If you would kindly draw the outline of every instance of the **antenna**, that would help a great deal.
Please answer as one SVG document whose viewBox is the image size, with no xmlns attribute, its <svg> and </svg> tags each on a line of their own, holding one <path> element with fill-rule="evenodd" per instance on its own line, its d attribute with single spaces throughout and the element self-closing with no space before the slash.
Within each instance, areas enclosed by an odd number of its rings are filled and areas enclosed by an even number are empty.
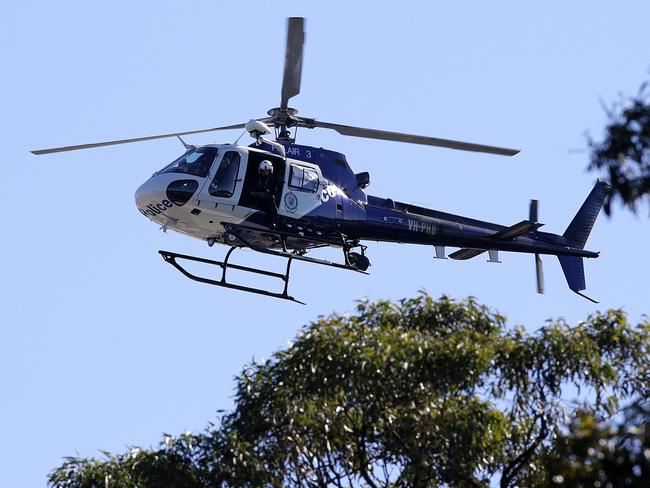
<svg viewBox="0 0 650 488">
<path fill-rule="evenodd" d="M 181 135 L 177 135 L 178 138 L 181 143 L 182 143 L 186 150 L 192 150 L 197 148 L 194 145 L 188 144 L 179 136 Z"/>
<path fill-rule="evenodd" d="M 262 136 L 271 132 L 269 128 L 266 124 L 262 122 L 257 120 L 251 119 L 246 123 L 245 128 L 254 139 L 255 139 L 258 146 L 264 143 L 268 144 L 277 149 L 282 157 L 286 157 L 285 152 L 284 146 L 275 141 L 268 140 L 263 138 Z"/>
</svg>

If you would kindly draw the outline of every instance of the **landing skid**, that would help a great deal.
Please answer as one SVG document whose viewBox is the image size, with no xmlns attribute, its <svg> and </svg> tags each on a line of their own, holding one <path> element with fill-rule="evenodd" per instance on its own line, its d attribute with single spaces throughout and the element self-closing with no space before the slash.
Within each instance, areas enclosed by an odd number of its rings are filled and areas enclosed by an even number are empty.
<svg viewBox="0 0 650 488">
<path fill-rule="evenodd" d="M 248 246 L 244 240 L 237 236 L 243 245 L 259 252 L 288 259 L 285 274 L 229 263 L 228 261 L 234 250 L 241 246 L 232 246 L 227 253 L 223 261 L 219 261 L 161 250 L 159 252 L 163 259 L 174 267 L 186 277 L 197 282 L 258 294 L 299 303 L 304 305 L 305 303 L 288 294 L 291 264 L 293 260 L 297 260 L 327 266 L 355 271 L 364 274 L 369 274 L 348 265 L 335 263 L 326 260 L 318 259 L 284 251 L 272 250 Z M 227 279 L 227 269 L 232 269 L 279 279 L 284 282 L 284 287 L 281 293 L 274 292 L 258 288 L 231 283 Z M 219 267 L 221 271 L 221 279 L 219 280 L 198 276 L 188 271 L 178 260 L 192 261 Z"/>
<path fill-rule="evenodd" d="M 192 280 L 202 283 L 268 296 L 275 298 L 296 302 L 304 305 L 305 303 L 296 299 L 288 294 L 288 288 L 290 269 L 292 259 L 288 259 L 285 274 L 240 265 L 229 263 L 228 261 L 232 253 L 237 247 L 231 247 L 226 256 L 223 262 L 199 257 L 181 254 L 160 250 L 159 252 L 165 261 L 172 265 L 185 276 Z M 280 293 L 252 287 L 227 282 L 227 269 L 232 269 L 280 279 L 284 282 L 284 290 Z M 220 280 L 198 276 L 190 272 L 179 263 L 178 260 L 185 260 L 207 264 L 219 267 L 222 271 Z"/>
</svg>

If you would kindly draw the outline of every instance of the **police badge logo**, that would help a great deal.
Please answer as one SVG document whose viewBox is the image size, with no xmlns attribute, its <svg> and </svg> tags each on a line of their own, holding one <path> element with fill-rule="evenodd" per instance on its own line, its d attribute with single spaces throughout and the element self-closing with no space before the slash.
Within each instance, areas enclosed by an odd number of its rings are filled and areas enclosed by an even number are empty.
<svg viewBox="0 0 650 488">
<path fill-rule="evenodd" d="M 285 207 L 287 211 L 292 213 L 296 211 L 298 204 L 298 200 L 296 196 L 293 192 L 289 192 L 284 196 L 284 201 Z"/>
</svg>

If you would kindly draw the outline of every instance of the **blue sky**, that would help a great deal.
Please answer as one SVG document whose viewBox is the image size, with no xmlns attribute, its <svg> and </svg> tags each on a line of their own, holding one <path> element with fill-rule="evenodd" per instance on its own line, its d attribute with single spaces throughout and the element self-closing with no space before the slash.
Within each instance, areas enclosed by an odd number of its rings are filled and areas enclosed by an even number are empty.
<svg viewBox="0 0 650 488">
<path fill-rule="evenodd" d="M 521 2 L 403 2 L 389 9 L 374 2 L 257 2 L 23 2 L 5 5 L 0 20 L 0 47 L 4 67 L 0 82 L 4 160 L 3 222 L 0 243 L 3 259 L 0 341 L 0 430 L 0 486 L 43 486 L 47 472 L 69 454 L 96 455 L 100 448 L 119 452 L 129 445 L 156 445 L 162 433 L 202 429 L 219 408 L 231 408 L 234 375 L 252 358 L 267 357 L 293 337 L 300 326 L 322 314 L 352 310 L 357 298 L 407 298 L 423 288 L 435 295 L 475 296 L 533 331 L 549 318 L 563 316 L 574 323 L 599 309 L 624 307 L 635 320 L 648 311 L 650 265 L 644 252 L 650 236 L 646 206 L 637 217 L 617 209 L 614 220 L 600 217 L 586 247 L 603 253 L 586 264 L 588 294 L 602 301 L 596 306 L 569 292 L 556 259 L 544 258 L 547 294 L 535 294 L 533 256 L 504 254 L 501 265 L 488 264 L 483 257 L 467 262 L 433 260 L 433 248 L 370 244 L 371 277 L 300 264 L 294 267 L 292 292 L 309 304 L 303 306 L 201 285 L 185 279 L 159 258 L 158 248 L 219 259 L 225 250 L 173 233 L 164 234 L 136 210 L 132 195 L 140 183 L 183 151 L 177 140 L 166 140 L 39 157 L 27 153 L 31 149 L 232 124 L 260 116 L 279 102 L 287 16 L 307 16 L 307 33 L 301 94 L 291 101 L 303 114 L 327 121 L 521 148 L 520 155 L 510 158 L 344 137 L 330 131 L 300 131 L 299 142 L 344 151 L 354 170 L 371 172 L 369 193 L 509 225 L 527 217 L 529 198 L 538 198 L 544 230 L 561 233 L 593 185 L 595 175 L 586 173 L 585 130 L 599 137 L 607 120 L 598 100 L 615 101 L 619 92 L 634 94 L 649 72 L 647 24 L 650 8 L 648 2 L 545 2 L 535 6 Z M 239 131 L 187 138 L 193 144 L 234 141 Z M 240 262 L 272 267 L 280 264 L 249 252 L 240 254 Z"/>
</svg>

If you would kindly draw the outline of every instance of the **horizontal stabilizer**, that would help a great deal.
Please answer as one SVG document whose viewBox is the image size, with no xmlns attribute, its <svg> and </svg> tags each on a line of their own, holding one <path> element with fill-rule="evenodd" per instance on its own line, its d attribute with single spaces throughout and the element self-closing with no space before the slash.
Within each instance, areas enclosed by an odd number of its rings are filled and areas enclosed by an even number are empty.
<svg viewBox="0 0 650 488">
<path fill-rule="evenodd" d="M 448 257 L 457 260 L 465 260 L 470 259 L 479 255 L 486 251 L 486 249 L 481 249 L 463 248 L 450 254 Z"/>
<path fill-rule="evenodd" d="M 522 221 L 498 232 L 489 237 L 491 238 L 501 240 L 511 240 L 515 238 L 525 234 L 542 226 L 544 224 L 535 223 L 528 220 L 522 220 Z"/>
<path fill-rule="evenodd" d="M 522 221 L 509 227 L 503 229 L 488 237 L 491 239 L 504 241 L 507 240 L 511 240 L 525 234 L 542 226 L 544 224 L 535 223 L 528 220 L 522 220 Z M 463 248 L 449 255 L 450 258 L 458 260 L 466 260 L 480 255 L 488 249 Z"/>
</svg>

